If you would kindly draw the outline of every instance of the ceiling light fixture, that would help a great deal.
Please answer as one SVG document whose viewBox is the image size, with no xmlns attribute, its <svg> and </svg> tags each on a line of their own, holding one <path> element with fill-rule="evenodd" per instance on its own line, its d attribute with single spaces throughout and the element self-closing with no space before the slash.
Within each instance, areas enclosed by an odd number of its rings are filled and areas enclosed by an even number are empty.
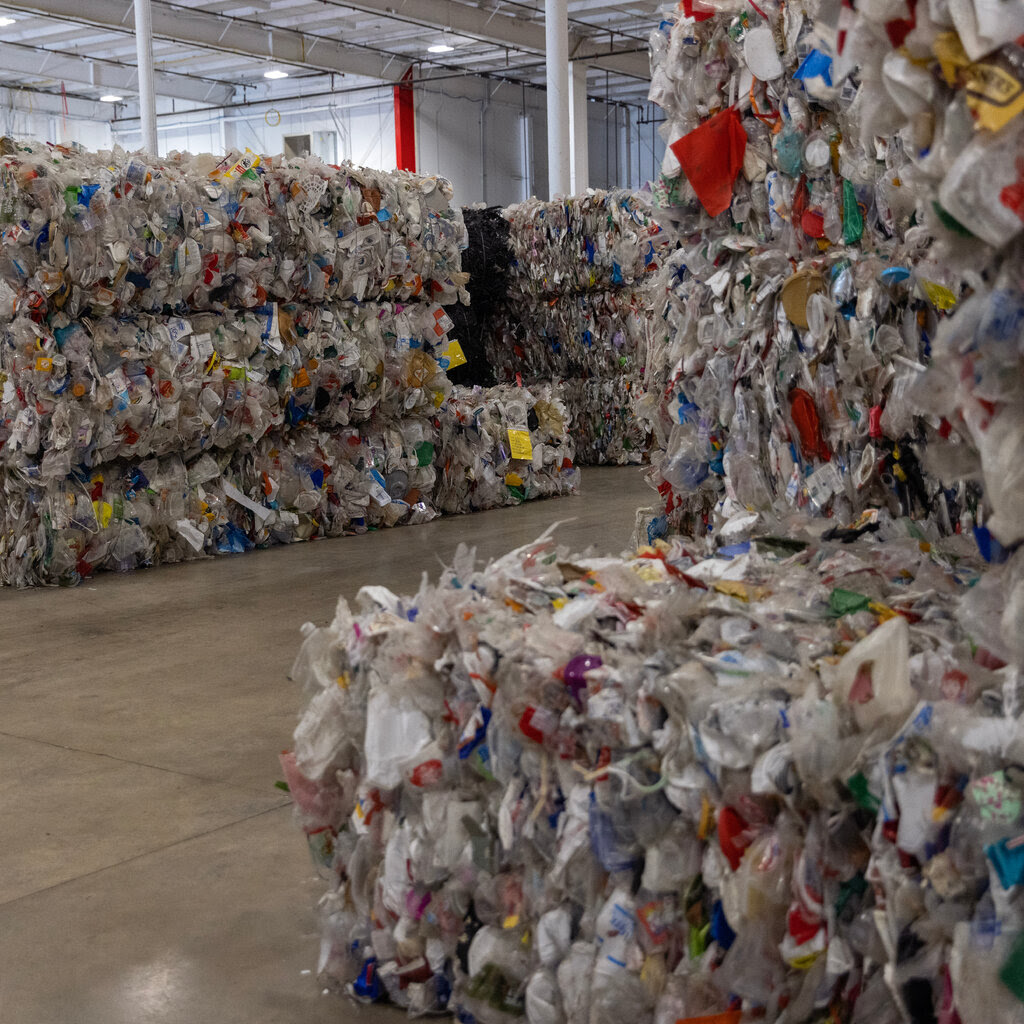
<svg viewBox="0 0 1024 1024">
<path fill-rule="evenodd" d="M 121 95 L 107 94 L 100 97 L 100 102 L 109 102 L 113 103 L 120 102 L 124 99 Z"/>
<path fill-rule="evenodd" d="M 440 43 L 429 46 L 426 51 L 431 54 L 439 54 L 453 52 L 455 48 L 452 46 L 445 43 Z"/>
<path fill-rule="evenodd" d="M 6 27 L 15 24 L 16 19 L 6 16 L 0 16 L 0 27 Z"/>
<path fill-rule="evenodd" d="M 268 79 L 275 80 L 283 79 L 288 77 L 288 73 L 279 69 L 273 69 L 268 71 L 264 72 L 264 77 Z"/>
</svg>

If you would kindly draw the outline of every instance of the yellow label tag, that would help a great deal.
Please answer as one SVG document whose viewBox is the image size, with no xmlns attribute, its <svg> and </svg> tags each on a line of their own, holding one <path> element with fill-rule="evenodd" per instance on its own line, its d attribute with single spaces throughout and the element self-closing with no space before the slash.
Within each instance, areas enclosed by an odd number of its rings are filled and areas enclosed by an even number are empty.
<svg viewBox="0 0 1024 1024">
<path fill-rule="evenodd" d="M 519 916 L 514 914 L 506 917 L 503 922 L 503 929 L 513 929 L 517 927 L 519 923 Z"/>
<path fill-rule="evenodd" d="M 968 69 L 965 92 L 967 104 L 976 118 L 976 126 L 995 132 L 999 130 L 1024 110 L 1024 85 L 1010 70 L 995 63 L 985 63 L 972 64 Z"/>
<path fill-rule="evenodd" d="M 443 404 L 445 400 L 444 392 L 440 391 L 436 391 L 433 396 L 433 400 L 435 408 L 439 408 Z"/>
<path fill-rule="evenodd" d="M 527 460 L 532 460 L 533 450 L 529 432 L 524 430 L 520 430 L 509 428 L 507 432 L 511 450 L 511 456 L 514 459 Z"/>
<path fill-rule="evenodd" d="M 44 372 L 48 373 L 52 371 L 53 366 L 53 362 L 52 358 L 44 357 L 38 357 L 35 362 L 35 370 L 39 372 Z"/>
<path fill-rule="evenodd" d="M 299 389 L 309 388 L 311 382 L 308 373 L 304 367 L 300 367 L 296 374 L 294 376 L 292 381 L 294 388 Z"/>
<path fill-rule="evenodd" d="M 947 85 L 955 87 L 959 80 L 963 82 L 966 101 L 975 118 L 976 127 L 996 132 L 1024 111 L 1024 83 L 996 55 L 983 62 L 971 63 L 956 32 L 944 32 L 935 37 L 932 47 Z"/>
<path fill-rule="evenodd" d="M 938 309 L 944 311 L 951 309 L 956 305 L 956 297 L 949 289 L 934 282 L 929 281 L 925 279 L 921 279 L 921 285 L 929 301 Z"/>
<path fill-rule="evenodd" d="M 344 672 L 338 676 L 336 682 L 338 687 L 343 690 L 347 690 L 351 683 L 351 678 L 348 672 Z"/>
<path fill-rule="evenodd" d="M 231 167 L 222 173 L 223 180 L 229 181 L 244 174 L 251 169 L 259 166 L 261 162 L 260 156 L 254 153 L 251 149 L 247 148 L 244 155 Z"/>
<path fill-rule="evenodd" d="M 464 365 L 468 362 L 460 344 L 457 340 L 452 340 L 444 351 L 443 355 L 448 361 L 448 369 L 452 369 Z"/>
<path fill-rule="evenodd" d="M 507 486 L 515 487 L 519 487 L 523 485 L 523 480 L 517 473 L 511 472 L 505 476 L 505 482 Z"/>
<path fill-rule="evenodd" d="M 109 526 L 113 513 L 113 508 L 109 503 L 96 500 L 92 503 L 96 520 L 102 529 Z"/>
</svg>

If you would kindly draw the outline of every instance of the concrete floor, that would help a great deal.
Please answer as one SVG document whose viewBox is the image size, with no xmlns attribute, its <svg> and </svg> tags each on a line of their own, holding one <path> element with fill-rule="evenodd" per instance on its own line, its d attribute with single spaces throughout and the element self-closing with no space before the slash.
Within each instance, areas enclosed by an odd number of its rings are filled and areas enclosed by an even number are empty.
<svg viewBox="0 0 1024 1024">
<path fill-rule="evenodd" d="M 285 795 L 275 788 L 278 752 L 287 748 L 303 697 L 287 677 L 305 621 L 329 621 L 339 593 L 351 598 L 363 584 L 383 584 L 401 593 L 416 589 L 422 570 L 433 574 L 462 541 L 476 545 L 481 558 L 498 555 L 534 538 L 554 520 L 576 518 L 559 532 L 575 548 L 615 553 L 629 547 L 636 509 L 654 497 L 636 468 L 585 470 L 581 495 L 405 528 L 115 576 L 109 574 L 70 590 L 0 591 L 0 1021 L 4 1024 L 297 1024 L 396 1020 L 396 1012 L 368 1011 L 321 991 L 314 977 L 318 946 L 313 908 L 321 890 Z"/>
</svg>

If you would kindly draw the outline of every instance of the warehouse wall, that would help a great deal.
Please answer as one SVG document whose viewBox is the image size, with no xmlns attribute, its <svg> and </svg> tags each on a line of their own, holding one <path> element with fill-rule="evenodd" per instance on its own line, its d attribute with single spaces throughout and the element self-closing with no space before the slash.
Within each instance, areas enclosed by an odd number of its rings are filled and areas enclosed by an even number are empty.
<svg viewBox="0 0 1024 1024">
<path fill-rule="evenodd" d="M 40 110 L 32 95 L 22 92 L 7 91 L 7 101 L 0 106 L 0 134 L 14 137 L 35 139 L 55 143 L 76 143 L 93 150 L 110 148 L 112 135 L 109 123 L 73 116 L 61 116 L 44 109 Z"/>
<path fill-rule="evenodd" d="M 419 170 L 444 175 L 454 181 L 458 203 L 508 204 L 532 195 L 547 196 L 546 108 L 544 91 L 476 78 L 452 78 L 423 84 L 416 89 Z M 313 152 L 331 163 L 346 159 L 371 167 L 390 168 L 395 164 L 394 115 L 391 89 L 387 88 L 300 98 L 256 107 L 190 110 L 185 103 L 159 100 L 161 153 L 175 150 L 221 154 L 234 147 L 272 153 L 283 153 L 285 136 L 310 134 Z M 652 124 L 637 124 L 638 117 L 650 120 L 650 111 L 592 101 L 589 106 L 590 184 L 595 187 L 624 186 L 639 188 L 656 176 L 665 149 Z M 142 142 L 137 119 L 108 123 L 85 116 L 72 99 L 70 114 L 63 115 L 57 98 L 8 89 L 0 99 L 0 134 L 80 145 L 97 151 L 117 143 L 130 150 Z"/>
<path fill-rule="evenodd" d="M 462 203 L 504 204 L 520 200 L 531 194 L 547 197 L 546 100 L 544 91 L 478 79 L 458 79 L 417 88 L 417 102 L 419 170 L 444 174 L 452 180 Z M 641 140 L 637 136 L 635 110 L 593 101 L 588 104 L 590 186 L 595 187 L 627 186 L 639 188 L 650 179 L 650 156 L 641 162 Z M 529 162 L 524 167 L 522 119 L 527 119 L 532 142 Z"/>
<path fill-rule="evenodd" d="M 532 195 L 547 196 L 546 107 L 544 91 L 476 78 L 452 78 L 424 84 L 416 88 L 418 170 L 443 175 L 453 180 L 458 203 L 508 204 Z M 271 153 L 283 152 L 285 135 L 311 135 L 312 151 L 330 163 L 344 158 L 366 166 L 389 168 L 395 164 L 394 115 L 390 88 L 350 94 L 337 94 L 220 111 L 170 112 L 170 107 L 161 107 L 159 137 L 162 154 L 174 150 L 221 153 L 233 147 Z M 590 183 L 593 187 L 625 186 L 641 188 L 660 163 L 660 152 L 652 159 L 651 129 L 636 125 L 637 109 L 591 101 L 589 105 Z M 114 123 L 114 138 L 127 149 L 138 147 L 141 138 L 137 120 Z"/>
</svg>

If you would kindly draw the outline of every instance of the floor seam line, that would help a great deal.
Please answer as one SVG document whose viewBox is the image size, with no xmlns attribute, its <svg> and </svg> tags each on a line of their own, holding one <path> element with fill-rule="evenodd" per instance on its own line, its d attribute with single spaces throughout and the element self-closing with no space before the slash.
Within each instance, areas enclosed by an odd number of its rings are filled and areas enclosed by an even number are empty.
<svg viewBox="0 0 1024 1024">
<path fill-rule="evenodd" d="M 189 842 L 212 835 L 223 830 L 280 810 L 290 804 L 291 800 L 285 800 L 275 806 L 261 810 L 215 827 L 175 841 L 153 850 L 146 851 L 125 859 L 59 882 L 49 886 L 44 886 L 31 892 L 0 902 L 0 908 L 8 907 L 22 900 L 30 898 L 91 877 L 100 873 L 124 866 L 140 859 L 162 853 Z"/>
<path fill-rule="evenodd" d="M 198 781 L 203 781 L 240 789 L 236 784 L 205 776 L 122 757 L 110 754 L 67 745 L 35 737 L 21 735 L 4 730 L 0 730 L 0 737 L 6 737 L 27 742 L 34 742 L 66 751 L 104 758 L 123 764 L 132 765 L 163 772 Z"/>
</svg>

